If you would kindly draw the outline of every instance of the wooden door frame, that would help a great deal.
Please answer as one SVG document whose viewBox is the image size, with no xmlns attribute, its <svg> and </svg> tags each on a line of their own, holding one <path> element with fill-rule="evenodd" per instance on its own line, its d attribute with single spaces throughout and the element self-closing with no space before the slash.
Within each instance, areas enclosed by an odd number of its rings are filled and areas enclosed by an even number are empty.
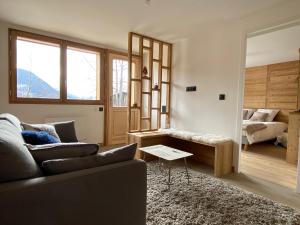
<svg viewBox="0 0 300 225">
<path fill-rule="evenodd" d="M 241 52 L 240 69 L 239 67 L 240 72 L 240 76 L 238 82 L 238 94 L 237 109 L 236 128 L 235 137 L 234 154 L 234 158 L 233 163 L 235 173 L 240 173 L 240 168 L 242 149 L 242 132 L 243 112 L 242 114 L 244 104 L 244 100 L 245 78 L 246 58 L 247 48 L 247 40 L 248 38 L 275 31 L 284 29 L 284 28 L 296 26 L 300 24 L 300 20 L 294 20 L 288 21 L 284 24 L 280 23 L 276 26 L 267 26 L 263 29 L 260 28 L 251 32 L 245 31 L 242 33 Z M 297 170 L 297 185 L 295 189 L 296 193 L 300 193 L 300 165 L 298 162 Z M 300 160 L 300 154 L 298 154 L 298 161 Z M 300 150 L 300 144 L 299 146 L 299 152 Z M 300 48 L 299 51 L 300 54 Z M 300 55 L 299 58 L 300 61 Z M 300 63 L 299 66 L 300 68 Z M 299 141 L 300 143 L 300 138 Z"/>
<path fill-rule="evenodd" d="M 109 87 L 110 89 L 110 66 L 111 68 L 110 61 L 110 55 L 115 55 L 120 57 L 121 58 L 125 59 L 125 57 L 128 61 L 128 53 L 114 50 L 107 50 L 106 53 L 106 66 L 105 64 L 107 77 L 105 84 L 106 89 L 105 102 L 105 107 L 104 126 L 104 145 L 105 147 L 108 143 L 108 135 L 109 123 L 109 116 L 110 92 Z"/>
<path fill-rule="evenodd" d="M 298 144 L 298 157 L 297 172 L 296 189 L 296 193 L 300 194 L 300 162 L 299 164 L 300 160 L 300 153 L 299 155 L 300 149 L 300 144 Z M 300 47 L 299 49 L 299 77 L 300 75 Z M 298 96 L 298 109 L 300 104 L 299 99 L 300 99 Z M 300 143 L 300 138 L 298 138 L 298 143 Z M 299 86 L 300 84 L 300 78 L 299 80 Z M 298 93 L 299 95 L 299 91 L 298 89 Z"/>
</svg>

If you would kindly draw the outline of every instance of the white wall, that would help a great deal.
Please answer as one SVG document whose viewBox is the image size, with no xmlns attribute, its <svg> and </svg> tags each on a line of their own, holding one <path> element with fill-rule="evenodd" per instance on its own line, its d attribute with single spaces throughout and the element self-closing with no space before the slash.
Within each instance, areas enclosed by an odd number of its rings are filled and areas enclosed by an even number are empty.
<svg viewBox="0 0 300 225">
<path fill-rule="evenodd" d="M 240 43 L 241 37 L 234 27 L 220 27 L 204 29 L 202 34 L 197 33 L 187 39 L 175 44 L 174 49 L 173 73 L 172 82 L 174 84 L 172 88 L 172 120 L 175 127 L 182 129 L 186 128 L 191 131 L 198 132 L 209 132 L 217 134 L 225 134 L 232 137 L 234 136 L 233 122 L 236 117 L 235 106 L 237 103 L 237 91 L 240 63 Z M 197 85 L 197 92 L 185 92 L 185 86 Z M 226 101 L 218 101 L 219 94 L 226 94 Z"/>
<path fill-rule="evenodd" d="M 246 68 L 250 67 L 266 65 L 279 63 L 291 61 L 299 60 L 300 36 L 300 23 L 297 25 L 283 29 L 260 35 L 248 38 L 247 41 L 247 51 Z"/>
<path fill-rule="evenodd" d="M 187 38 L 174 44 L 173 73 L 172 81 L 174 85 L 172 88 L 171 111 L 171 126 L 176 128 L 189 130 L 195 132 L 205 132 L 225 135 L 234 139 L 235 143 L 235 165 L 238 169 L 239 147 L 241 136 L 241 112 L 243 97 L 243 92 L 244 78 L 243 74 L 245 61 L 246 41 L 246 34 L 261 29 L 277 25 L 300 18 L 300 1 L 295 1 L 291 0 L 286 4 L 278 6 L 272 9 L 262 11 L 242 19 L 238 19 L 234 21 L 224 21 L 221 23 L 214 23 L 204 26 L 194 27 L 194 32 L 187 34 Z M 185 87 L 191 85 L 197 85 L 197 92 L 185 92 Z M 221 93 L 226 94 L 226 101 L 219 101 L 217 96 Z"/>
<path fill-rule="evenodd" d="M 80 135 L 79 138 L 87 138 L 87 141 L 90 142 L 103 143 L 104 113 L 98 111 L 99 106 L 73 105 L 40 105 L 18 104 L 9 104 L 8 87 L 8 69 L 8 65 L 9 61 L 8 56 L 8 27 L 15 28 L 4 23 L 0 23 L 0 113 L 4 112 L 8 112 L 16 115 L 23 121 L 33 123 L 44 123 L 46 118 L 59 118 L 57 117 L 68 118 L 81 117 L 86 119 L 86 127 L 82 128 L 78 127 L 78 129 L 83 129 L 78 131 Z M 27 30 L 29 29 L 22 28 L 22 30 Z M 91 129 L 86 129 L 87 126 Z"/>
<path fill-rule="evenodd" d="M 173 81 L 171 110 L 172 116 L 172 126 L 197 132 L 208 132 L 222 134 L 231 137 L 235 140 L 237 146 L 240 141 L 240 126 L 243 86 L 243 65 L 245 58 L 245 37 L 246 33 L 273 26 L 300 18 L 300 0 L 289 0 L 283 5 L 251 15 L 246 18 L 233 21 L 224 21 L 221 23 L 203 24 L 198 27 L 193 27 L 193 32 L 187 33 L 185 39 L 177 41 L 174 45 Z M 65 117 L 84 116 L 88 117 L 87 126 L 91 127 L 90 132 L 85 135 L 93 139 L 94 130 L 93 129 L 94 124 L 101 124 L 102 130 L 99 134 L 101 141 L 103 138 L 103 113 L 97 112 L 98 107 L 94 106 L 34 105 L 22 105 L 8 104 L 8 24 L 0 24 L 0 112 L 8 112 L 16 114 L 23 120 L 29 122 L 42 122 L 48 117 Z M 197 84 L 198 91 L 190 93 L 185 92 L 185 86 Z M 217 95 L 221 93 L 226 94 L 226 101 L 219 101 Z"/>
</svg>

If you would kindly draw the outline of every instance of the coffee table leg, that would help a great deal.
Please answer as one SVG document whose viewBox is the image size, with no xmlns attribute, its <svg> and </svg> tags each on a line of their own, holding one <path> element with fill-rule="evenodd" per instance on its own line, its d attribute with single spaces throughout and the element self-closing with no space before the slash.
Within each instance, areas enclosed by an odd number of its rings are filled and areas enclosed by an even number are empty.
<svg viewBox="0 0 300 225">
<path fill-rule="evenodd" d="M 169 168 L 167 169 L 169 170 L 168 173 L 168 187 L 170 191 L 171 179 L 171 162 L 169 162 L 168 165 Z"/>
<path fill-rule="evenodd" d="M 158 158 L 159 168 L 159 169 L 162 174 L 163 170 L 162 168 L 163 164 L 162 159 L 160 158 Z"/>
<path fill-rule="evenodd" d="M 187 176 L 188 183 L 189 185 L 189 177 L 187 165 L 187 161 L 186 158 L 184 158 L 185 168 Z"/>
</svg>

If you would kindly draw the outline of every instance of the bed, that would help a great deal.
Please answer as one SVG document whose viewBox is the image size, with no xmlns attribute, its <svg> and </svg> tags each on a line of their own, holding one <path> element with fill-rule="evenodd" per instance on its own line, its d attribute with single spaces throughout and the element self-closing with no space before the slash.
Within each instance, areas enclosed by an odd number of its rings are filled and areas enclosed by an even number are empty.
<svg viewBox="0 0 300 225">
<path fill-rule="evenodd" d="M 258 143 L 274 139 L 280 135 L 285 131 L 287 130 L 288 126 L 288 124 L 283 122 L 274 121 L 270 122 L 260 122 L 245 120 L 243 120 L 243 129 L 242 136 L 243 134 L 243 139 L 242 143 L 246 145 Z M 247 133 L 246 126 L 250 124 L 264 124 L 265 128 L 256 131 L 252 133 L 248 132 Z"/>
<path fill-rule="evenodd" d="M 288 129 L 288 124 L 282 121 L 275 120 L 276 115 L 281 111 L 277 109 L 243 109 L 243 123 L 242 140 L 242 144 L 244 144 L 244 150 L 247 150 L 248 146 L 257 143 L 268 141 L 276 138 L 284 133 Z"/>
</svg>

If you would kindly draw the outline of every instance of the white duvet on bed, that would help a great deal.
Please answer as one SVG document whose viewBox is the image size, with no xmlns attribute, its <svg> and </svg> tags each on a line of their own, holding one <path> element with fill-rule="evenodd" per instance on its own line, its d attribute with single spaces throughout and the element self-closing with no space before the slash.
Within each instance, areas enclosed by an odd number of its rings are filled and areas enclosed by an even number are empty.
<svg viewBox="0 0 300 225">
<path fill-rule="evenodd" d="M 288 126 L 287 124 L 283 122 L 278 122 L 275 121 L 271 122 L 261 122 L 263 123 L 268 127 L 264 129 L 257 131 L 250 135 L 243 129 L 243 136 L 246 136 L 248 140 L 249 144 L 252 144 L 269 140 L 273 139 L 280 135 L 285 131 L 286 131 Z M 256 123 L 258 122 L 256 121 L 243 120 L 243 126 L 247 124 Z"/>
</svg>

